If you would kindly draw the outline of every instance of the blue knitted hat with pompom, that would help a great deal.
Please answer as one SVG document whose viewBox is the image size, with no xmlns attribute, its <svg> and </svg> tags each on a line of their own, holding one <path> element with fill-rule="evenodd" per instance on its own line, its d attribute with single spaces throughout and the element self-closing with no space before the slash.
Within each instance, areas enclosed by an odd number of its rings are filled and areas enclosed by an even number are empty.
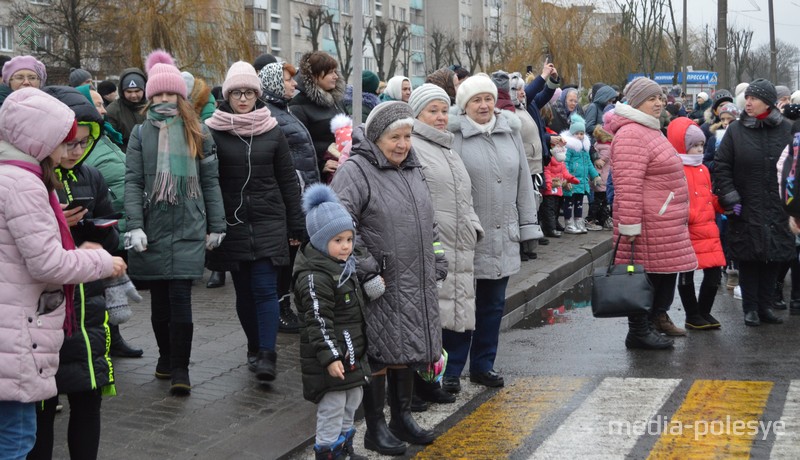
<svg viewBox="0 0 800 460">
<path fill-rule="evenodd" d="M 325 184 L 318 183 L 309 187 L 303 194 L 303 208 L 306 214 L 306 226 L 312 246 L 323 253 L 328 254 L 327 246 L 329 241 L 341 232 L 348 230 L 355 232 L 355 228 L 353 218 L 340 202 L 334 191 Z"/>
</svg>

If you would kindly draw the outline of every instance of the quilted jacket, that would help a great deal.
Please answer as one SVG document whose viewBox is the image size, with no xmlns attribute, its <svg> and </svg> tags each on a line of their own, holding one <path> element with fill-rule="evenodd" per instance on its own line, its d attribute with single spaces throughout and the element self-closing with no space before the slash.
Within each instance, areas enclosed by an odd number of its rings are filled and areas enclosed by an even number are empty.
<svg viewBox="0 0 800 460">
<path fill-rule="evenodd" d="M 475 259 L 475 279 L 500 279 L 516 273 L 520 270 L 519 242 L 542 237 L 538 221 L 531 176 L 519 132 L 520 120 L 515 114 L 505 111 L 495 111 L 496 122 L 490 135 L 483 134 L 455 105 L 450 112 L 448 130 L 454 134 L 453 149 L 460 153 L 472 183 L 473 205 L 485 232 L 484 238 L 477 244 Z"/>
<path fill-rule="evenodd" d="M 458 153 L 451 149 L 453 135 L 445 131 L 440 131 L 416 119 L 412 135 L 412 143 L 430 191 L 439 235 L 448 263 L 449 276 L 445 280 L 438 293 L 441 325 L 445 329 L 460 332 L 475 329 L 475 294 L 473 273 L 475 247 L 484 232 L 474 208 L 469 175 Z"/>
<path fill-rule="evenodd" d="M 399 167 L 392 165 L 374 143 L 364 138 L 363 126 L 353 130 L 353 147 L 350 158 L 339 167 L 331 185 L 345 207 L 354 218 L 357 230 L 356 246 L 367 249 L 358 260 L 359 277 L 365 281 L 379 273 L 387 285 L 384 295 L 366 305 L 366 319 L 369 357 L 380 363 L 393 364 L 431 363 L 438 360 L 441 352 L 441 328 L 436 284 L 438 271 L 446 273 L 447 261 L 442 253 L 434 254 L 434 244 L 439 244 L 430 195 L 421 167 L 413 148 Z"/>
<path fill-rule="evenodd" d="M 613 206 L 615 237 L 619 234 L 637 237 L 635 241 L 635 260 L 651 273 L 679 273 L 696 269 L 697 262 L 688 232 L 689 203 L 688 190 L 682 163 L 674 148 L 661 133 L 659 120 L 625 104 L 617 103 L 614 111 L 606 113 L 604 129 L 614 135 L 611 148 L 611 156 L 615 195 Z M 630 244 L 621 244 L 616 259 L 617 263 L 627 262 L 630 257 Z"/>
<path fill-rule="evenodd" d="M 599 174 L 593 164 L 589 153 L 590 141 L 586 135 L 582 142 L 568 132 L 570 131 L 565 131 L 560 134 L 565 141 L 567 150 L 565 164 L 570 173 L 575 177 L 581 181 L 573 186 L 571 190 L 564 190 L 564 196 L 570 196 L 574 193 L 588 194 L 591 188 L 590 181 L 599 176 Z"/>
</svg>

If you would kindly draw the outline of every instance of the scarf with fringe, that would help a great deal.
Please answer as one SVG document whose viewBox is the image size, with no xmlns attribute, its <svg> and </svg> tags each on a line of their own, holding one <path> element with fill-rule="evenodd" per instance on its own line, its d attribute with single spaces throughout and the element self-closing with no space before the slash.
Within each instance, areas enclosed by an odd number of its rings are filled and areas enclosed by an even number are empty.
<svg viewBox="0 0 800 460">
<path fill-rule="evenodd" d="M 193 152 L 189 152 L 184 130 L 184 121 L 178 114 L 177 105 L 169 103 L 155 104 L 148 110 L 147 117 L 153 125 L 159 128 L 156 170 L 156 175 L 153 187 L 153 195 L 157 204 L 177 205 L 182 197 L 197 199 L 200 195 L 200 189 L 196 162 Z"/>
</svg>

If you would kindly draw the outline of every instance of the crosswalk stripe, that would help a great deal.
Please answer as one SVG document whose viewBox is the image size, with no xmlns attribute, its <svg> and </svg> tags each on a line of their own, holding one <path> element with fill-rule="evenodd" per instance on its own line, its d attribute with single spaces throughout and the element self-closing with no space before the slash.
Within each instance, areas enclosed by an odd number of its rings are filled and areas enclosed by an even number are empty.
<svg viewBox="0 0 800 460">
<path fill-rule="evenodd" d="M 670 419 L 664 419 L 661 425 L 661 435 L 650 453 L 649 460 L 671 459 L 706 458 L 748 458 L 753 440 L 765 422 L 758 424 L 773 386 L 773 382 L 748 381 L 698 380 L 694 382 L 682 404 Z"/>
<path fill-rule="evenodd" d="M 535 377 L 531 378 L 521 378 L 505 388 L 440 437 L 431 445 L 416 456 L 421 459 L 463 458 L 476 459 L 495 459 L 508 457 L 532 432 L 542 418 L 552 413 L 570 399 L 589 379 L 582 378 L 548 377 Z"/>
<path fill-rule="evenodd" d="M 600 384 L 586 399 L 533 454 L 530 459 L 621 458 L 628 454 L 636 444 L 639 435 L 634 429 L 616 429 L 617 426 L 639 424 L 644 425 L 656 413 L 681 381 L 677 379 L 606 378 Z"/>
<path fill-rule="evenodd" d="M 800 379 L 791 381 L 784 406 L 783 413 L 780 420 L 781 425 L 775 427 L 775 441 L 770 456 L 771 459 L 795 459 L 800 451 Z"/>
</svg>

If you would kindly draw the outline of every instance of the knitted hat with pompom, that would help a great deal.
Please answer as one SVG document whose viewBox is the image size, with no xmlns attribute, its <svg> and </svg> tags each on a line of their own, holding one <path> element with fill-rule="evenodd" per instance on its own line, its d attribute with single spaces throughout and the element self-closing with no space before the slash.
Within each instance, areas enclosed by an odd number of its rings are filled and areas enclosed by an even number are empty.
<svg viewBox="0 0 800 460">
<path fill-rule="evenodd" d="M 159 94 L 168 93 L 178 94 L 187 100 L 187 86 L 171 55 L 167 52 L 159 49 L 150 53 L 146 59 L 145 65 L 148 78 L 146 86 L 146 98 L 149 99 Z"/>
</svg>

